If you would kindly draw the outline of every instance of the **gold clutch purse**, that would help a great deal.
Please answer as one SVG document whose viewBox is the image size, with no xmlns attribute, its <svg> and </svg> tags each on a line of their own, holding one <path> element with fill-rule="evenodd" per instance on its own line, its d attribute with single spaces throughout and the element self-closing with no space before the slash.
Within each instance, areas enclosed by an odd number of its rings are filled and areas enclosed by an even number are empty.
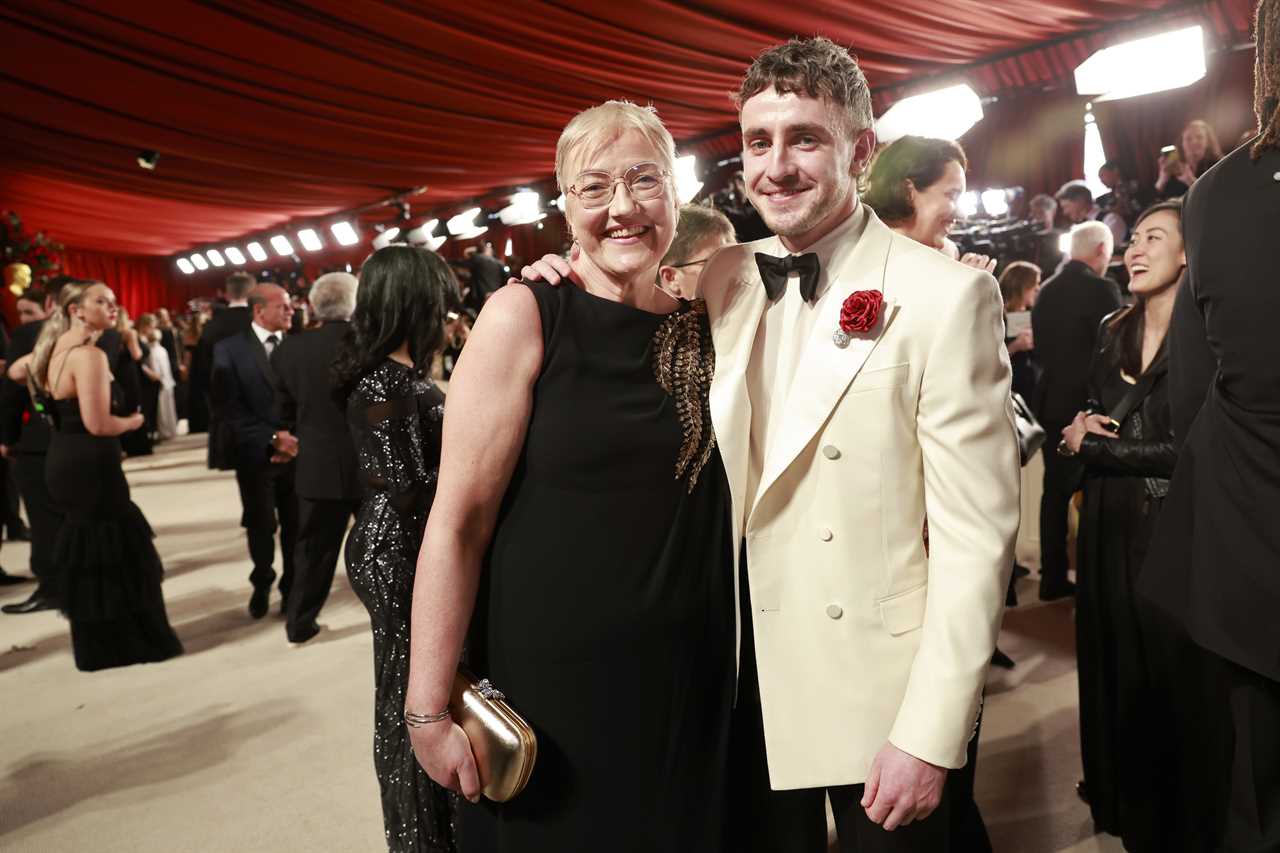
<svg viewBox="0 0 1280 853">
<path fill-rule="evenodd" d="M 483 794 L 494 802 L 508 802 L 522 791 L 528 782 L 536 760 L 537 742 L 533 728 L 505 702 L 505 696 L 486 679 L 479 679 L 460 667 L 455 677 L 450 700 L 451 716 L 468 737 L 476 762 Z"/>
</svg>

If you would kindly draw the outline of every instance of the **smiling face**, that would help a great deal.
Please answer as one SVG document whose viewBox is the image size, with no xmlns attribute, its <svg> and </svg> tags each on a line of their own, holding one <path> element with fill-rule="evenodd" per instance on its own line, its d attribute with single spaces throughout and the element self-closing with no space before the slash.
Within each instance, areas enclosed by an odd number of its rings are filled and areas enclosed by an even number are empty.
<svg viewBox="0 0 1280 853">
<path fill-rule="evenodd" d="M 1173 211 L 1162 210 L 1151 214 L 1141 221 L 1134 230 L 1131 244 L 1125 253 L 1125 263 L 1130 276 L 1129 290 L 1139 297 L 1148 298 L 1169 288 L 1176 284 L 1186 263 L 1183 240 L 1179 232 L 1179 219 Z"/>
<path fill-rule="evenodd" d="M 946 237 L 955 224 L 958 198 L 966 191 L 966 181 L 964 171 L 960 163 L 953 160 L 947 163 L 940 178 L 923 190 L 917 190 L 908 179 L 908 197 L 915 212 L 909 226 L 905 229 L 908 236 L 933 248 L 942 249 Z"/>
<path fill-rule="evenodd" d="M 1190 163 L 1198 163 L 1205 157 L 1209 143 L 1208 135 L 1203 126 L 1199 124 L 1191 124 L 1186 127 L 1182 135 L 1182 151 L 1185 159 Z"/>
<path fill-rule="evenodd" d="M 94 283 L 84 291 L 78 304 L 72 305 L 70 310 L 71 316 L 80 319 L 89 330 L 100 331 L 114 327 L 119 313 L 114 293 L 104 283 Z"/>
<path fill-rule="evenodd" d="M 856 178 L 862 173 L 874 147 L 874 132 L 862 129 L 852 140 L 844 123 L 827 100 L 768 88 L 743 102 L 740 116 L 743 136 L 743 163 L 747 196 L 770 229 L 780 236 L 791 251 L 802 251 L 850 215 L 857 205 Z"/>
<path fill-rule="evenodd" d="M 570 174 L 577 176 L 589 171 L 606 172 L 616 180 L 611 201 L 605 206 L 588 209 L 574 193 L 566 193 L 565 215 L 586 262 L 615 281 L 634 281 L 643 276 L 652 282 L 659 263 L 675 237 L 678 207 L 671 176 L 662 177 L 663 190 L 653 198 L 636 200 L 621 179 L 632 167 L 646 163 L 659 163 L 663 160 L 656 147 L 637 130 L 628 130 L 615 137 L 583 145 L 570 162 Z"/>
</svg>

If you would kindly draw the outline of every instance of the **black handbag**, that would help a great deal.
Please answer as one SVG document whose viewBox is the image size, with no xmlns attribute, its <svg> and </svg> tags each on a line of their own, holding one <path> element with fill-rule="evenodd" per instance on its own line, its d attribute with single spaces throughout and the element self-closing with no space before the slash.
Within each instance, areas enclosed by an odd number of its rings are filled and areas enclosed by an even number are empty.
<svg viewBox="0 0 1280 853">
<path fill-rule="evenodd" d="M 1044 445 L 1046 438 L 1045 430 L 1032 413 L 1024 399 L 1017 392 L 1012 392 L 1011 396 L 1015 419 L 1015 423 L 1020 455 L 1021 465 L 1025 466 L 1034 455 Z"/>
</svg>

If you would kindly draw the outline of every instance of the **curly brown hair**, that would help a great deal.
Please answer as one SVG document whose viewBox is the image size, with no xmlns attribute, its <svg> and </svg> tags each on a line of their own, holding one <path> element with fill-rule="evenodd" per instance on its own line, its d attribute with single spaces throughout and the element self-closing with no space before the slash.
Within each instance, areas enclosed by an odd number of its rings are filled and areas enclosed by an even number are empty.
<svg viewBox="0 0 1280 853">
<path fill-rule="evenodd" d="M 796 38 L 768 49 L 759 55 L 747 70 L 734 99 L 739 112 L 747 100 L 771 87 L 781 94 L 793 93 L 806 95 L 811 98 L 823 98 L 839 108 L 851 138 L 861 130 L 872 127 L 873 120 L 870 90 L 865 76 L 852 53 L 824 36 L 804 39 Z"/>
</svg>

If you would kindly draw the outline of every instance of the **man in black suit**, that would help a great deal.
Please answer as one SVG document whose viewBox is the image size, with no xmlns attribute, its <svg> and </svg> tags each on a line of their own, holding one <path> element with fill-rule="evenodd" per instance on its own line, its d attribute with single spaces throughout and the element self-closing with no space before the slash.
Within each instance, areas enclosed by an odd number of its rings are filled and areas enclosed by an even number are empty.
<svg viewBox="0 0 1280 853">
<path fill-rule="evenodd" d="M 1040 598 L 1047 601 L 1071 595 L 1075 587 L 1068 579 L 1068 510 L 1071 497 L 1083 472 L 1077 460 L 1056 453 L 1061 432 L 1085 406 L 1088 392 L 1088 373 L 1098 328 L 1102 318 L 1122 306 L 1117 284 L 1103 277 L 1114 247 L 1112 231 L 1103 223 L 1089 220 L 1071 228 L 1071 256 L 1060 272 L 1046 281 L 1031 312 L 1037 360 L 1043 370 L 1032 406 L 1048 437 L 1043 449 L 1045 471 L 1040 513 L 1041 579 Z"/>
<path fill-rule="evenodd" d="M 332 584 L 343 538 L 362 495 L 356 455 L 344 412 L 333 398 L 332 365 L 350 325 L 348 321 L 355 307 L 356 277 L 348 273 L 338 272 L 322 275 L 312 286 L 308 297 L 314 315 L 322 324 L 319 329 L 286 338 L 270 359 L 276 376 L 278 421 L 297 436 L 296 487 L 299 526 L 296 546 L 293 583 L 288 596 L 286 632 L 290 643 L 304 643 L 318 633 L 317 619 Z"/>
<path fill-rule="evenodd" d="M 12 461 L 20 493 L 27 509 L 31 537 L 30 568 L 39 584 L 28 600 L 3 606 L 3 612 L 11 614 L 29 613 L 58 607 L 53 556 L 54 538 L 63 518 L 46 489 L 45 466 L 51 431 L 42 416 L 34 410 L 27 387 L 5 377 L 0 381 L 0 452 Z M 58 292 L 64 284 L 73 283 L 77 280 L 63 275 L 51 282 L 48 293 L 29 288 L 18 300 L 17 304 L 22 325 L 14 330 L 5 358 L 7 364 L 12 364 L 33 350 L 46 316 L 57 309 Z"/>
<path fill-rule="evenodd" d="M 293 309 L 285 290 L 277 285 L 259 284 L 248 293 L 247 305 L 253 316 L 249 330 L 220 340 L 214 348 L 210 398 L 213 429 L 208 440 L 211 466 L 224 470 L 235 469 L 242 505 L 242 524 L 246 529 L 253 568 L 249 578 L 254 589 L 249 604 L 250 615 L 257 620 L 267 612 L 271 587 L 274 581 L 275 531 L 279 525 L 283 566 L 280 586 L 283 613 L 292 586 L 297 520 L 297 507 L 294 490 L 294 460 L 299 441 L 275 418 L 275 376 L 269 360 L 290 325 Z"/>
<path fill-rule="evenodd" d="M 482 309 L 485 302 L 492 294 L 505 285 L 508 275 L 506 266 L 495 257 L 495 252 L 492 243 L 486 241 L 483 246 L 472 255 L 469 261 L 471 275 L 466 307 L 477 313 Z"/>
<path fill-rule="evenodd" d="M 252 319 L 246 298 L 257 282 L 252 275 L 241 269 L 230 274 L 225 281 L 225 293 L 229 301 L 228 307 L 216 311 L 203 329 L 192 359 L 189 380 L 189 428 L 192 433 L 207 430 L 212 435 L 215 430 L 209 397 L 214 356 L 214 349 L 218 342 L 234 335 L 242 334 L 248 330 Z M 210 468 L 217 468 L 211 456 L 208 463 Z"/>
<path fill-rule="evenodd" d="M 1210 806 L 1188 833 L 1196 842 L 1185 849 L 1235 851 L 1280 851 L 1280 522 L 1280 204 L 1280 0 L 1262 0 L 1257 13 L 1256 111 L 1263 132 L 1197 178 L 1187 196 L 1183 217 L 1187 270 L 1176 300 L 1169 333 L 1169 389 L 1175 439 L 1181 441 L 1178 462 L 1139 582 L 1139 594 L 1168 619 L 1176 652 L 1168 667 L 1186 694 L 1169 705 L 1180 730 L 1176 745 L 1185 763 L 1182 802 L 1171 805 L 1170 813 Z"/>
</svg>

